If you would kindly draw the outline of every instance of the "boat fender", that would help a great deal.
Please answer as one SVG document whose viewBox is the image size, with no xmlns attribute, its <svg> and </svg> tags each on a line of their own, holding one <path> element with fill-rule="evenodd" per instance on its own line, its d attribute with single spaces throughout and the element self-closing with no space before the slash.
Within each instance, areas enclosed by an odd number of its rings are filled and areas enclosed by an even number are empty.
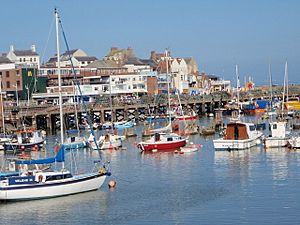
<svg viewBox="0 0 300 225">
<path fill-rule="evenodd" d="M 98 172 L 99 172 L 99 174 L 103 175 L 103 174 L 107 173 L 106 172 L 105 168 L 101 167 L 103 168 L 100 168 Z"/>
<path fill-rule="evenodd" d="M 43 182 L 44 178 L 44 177 L 41 173 L 38 177 L 38 181 L 39 183 Z"/>
</svg>

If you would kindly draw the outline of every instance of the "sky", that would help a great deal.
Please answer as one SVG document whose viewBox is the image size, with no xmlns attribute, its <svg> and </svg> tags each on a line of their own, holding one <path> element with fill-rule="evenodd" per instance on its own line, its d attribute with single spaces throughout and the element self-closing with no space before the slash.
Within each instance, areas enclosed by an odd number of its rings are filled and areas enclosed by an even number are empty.
<svg viewBox="0 0 300 225">
<path fill-rule="evenodd" d="M 234 86 L 236 81 L 235 70 L 235 65 L 238 65 L 241 84 L 250 76 L 256 85 L 269 85 L 269 63 L 271 67 L 273 84 L 283 85 L 284 65 L 288 61 L 288 69 L 289 83 L 300 84 L 300 0 L 185 0 L 115 0 L 111 1 L 95 0 L 12 0 L 8 1 L 0 0 L 1 8 L 0 18 L 1 24 L 0 53 L 8 52 L 11 45 L 20 50 L 29 49 L 31 45 L 35 44 L 38 52 L 43 61 L 47 61 L 55 52 L 54 7 L 58 8 L 70 49 L 80 48 L 90 55 L 101 59 L 107 54 L 112 46 L 123 48 L 131 47 L 138 58 L 149 58 L 151 51 L 162 52 L 168 47 L 173 57 L 194 57 L 198 65 L 199 71 L 214 74 L 224 79 L 231 80 Z M 66 50 L 62 46 L 62 51 Z"/>
</svg>

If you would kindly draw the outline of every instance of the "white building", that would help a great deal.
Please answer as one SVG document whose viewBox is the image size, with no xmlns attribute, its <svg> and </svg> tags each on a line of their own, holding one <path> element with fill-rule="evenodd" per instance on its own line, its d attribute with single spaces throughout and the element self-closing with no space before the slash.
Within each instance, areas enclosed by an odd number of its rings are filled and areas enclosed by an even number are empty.
<svg viewBox="0 0 300 225">
<path fill-rule="evenodd" d="M 32 67 L 36 67 L 39 68 L 40 66 L 40 59 L 38 54 L 37 54 L 35 45 L 32 45 L 30 50 L 15 50 L 13 45 L 10 46 L 10 51 L 7 53 L 6 57 L 17 65 Z"/>
</svg>

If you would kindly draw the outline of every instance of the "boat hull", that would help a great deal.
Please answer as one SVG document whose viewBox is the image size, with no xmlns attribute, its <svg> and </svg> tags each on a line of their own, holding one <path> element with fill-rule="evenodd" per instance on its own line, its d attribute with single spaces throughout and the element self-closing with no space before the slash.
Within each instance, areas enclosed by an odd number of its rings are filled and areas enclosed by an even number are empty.
<svg viewBox="0 0 300 225">
<path fill-rule="evenodd" d="M 262 141 L 261 140 L 262 134 L 259 134 L 250 139 L 238 140 L 231 140 L 219 139 L 213 140 L 214 148 L 217 150 L 240 150 L 250 148 L 257 145 L 261 144 Z"/>
<path fill-rule="evenodd" d="M 271 138 L 266 138 L 264 141 L 265 148 L 269 148 L 282 147 L 286 147 L 288 144 L 288 139 L 286 138 L 275 138 L 269 137 Z"/>
<path fill-rule="evenodd" d="M 171 142 L 158 142 L 154 143 L 144 142 L 139 143 L 138 147 L 142 150 L 145 151 L 150 151 L 155 150 L 153 149 L 160 151 L 158 150 L 176 149 L 182 147 L 184 147 L 186 145 L 186 141 L 184 138 L 183 140 L 179 140 Z"/>
<path fill-rule="evenodd" d="M 74 176 L 73 178 L 61 180 L 56 182 L 51 182 L 39 183 L 24 185 L 18 185 L 0 186 L 0 200 L 9 201 L 13 201 L 34 199 L 49 198 L 62 196 L 75 194 L 99 189 L 105 181 L 106 176 L 98 173 L 91 173 L 91 174 L 79 176 Z"/>
<path fill-rule="evenodd" d="M 194 116 L 176 116 L 176 120 L 181 120 L 179 121 L 184 120 L 195 120 L 199 117 L 196 115 Z"/>
<path fill-rule="evenodd" d="M 3 145 L 4 149 L 5 152 L 18 151 L 29 151 L 33 150 L 37 145 L 37 149 L 35 150 L 38 150 L 43 147 L 44 143 L 44 141 L 38 141 L 40 142 L 28 143 L 21 143 L 23 144 L 17 143 L 6 143 Z"/>
</svg>

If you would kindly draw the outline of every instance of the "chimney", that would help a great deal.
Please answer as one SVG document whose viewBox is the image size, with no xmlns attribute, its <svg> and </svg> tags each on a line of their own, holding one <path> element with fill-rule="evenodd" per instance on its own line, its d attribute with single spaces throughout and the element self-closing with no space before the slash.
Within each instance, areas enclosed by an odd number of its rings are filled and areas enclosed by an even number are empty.
<svg viewBox="0 0 300 225">
<path fill-rule="evenodd" d="M 150 59 L 155 60 L 156 60 L 156 55 L 155 51 L 151 51 L 150 58 Z"/>
<path fill-rule="evenodd" d="M 35 45 L 31 45 L 31 48 L 32 52 L 36 52 L 36 48 Z"/>
<path fill-rule="evenodd" d="M 119 49 L 116 47 L 111 47 L 111 52 L 117 51 Z"/>
<path fill-rule="evenodd" d="M 12 45 L 10 45 L 10 52 L 13 52 L 14 50 L 14 46 Z"/>
</svg>

